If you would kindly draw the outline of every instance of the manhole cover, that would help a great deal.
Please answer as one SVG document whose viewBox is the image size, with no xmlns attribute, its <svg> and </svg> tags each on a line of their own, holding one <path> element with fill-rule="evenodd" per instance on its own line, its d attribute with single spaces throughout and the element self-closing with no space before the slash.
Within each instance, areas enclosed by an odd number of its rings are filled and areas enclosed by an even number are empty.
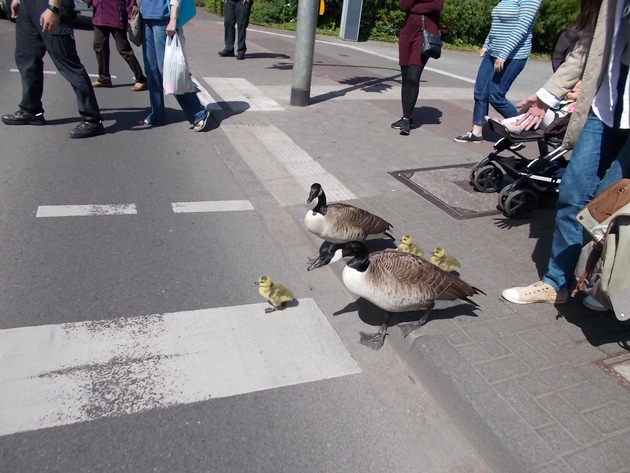
<svg viewBox="0 0 630 473">
<path fill-rule="evenodd" d="M 501 214 L 497 207 L 498 193 L 481 193 L 475 191 L 469 181 L 472 164 L 461 164 L 448 166 L 424 168 L 390 172 L 392 176 L 404 184 L 448 214 L 457 219 L 466 219 Z"/>
<path fill-rule="evenodd" d="M 627 353 L 603 360 L 597 364 L 605 370 L 605 371 L 619 382 L 628 388 L 630 388 L 630 353 Z"/>
</svg>

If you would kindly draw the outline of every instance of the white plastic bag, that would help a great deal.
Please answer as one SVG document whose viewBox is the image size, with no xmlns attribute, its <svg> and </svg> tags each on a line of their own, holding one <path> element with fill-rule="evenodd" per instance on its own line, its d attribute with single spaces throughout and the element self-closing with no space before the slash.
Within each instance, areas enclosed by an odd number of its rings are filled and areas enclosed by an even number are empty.
<svg viewBox="0 0 630 473">
<path fill-rule="evenodd" d="M 163 86 L 165 94 L 171 94 L 178 95 L 195 91 L 195 87 L 190 75 L 183 47 L 183 36 L 181 39 L 176 32 L 172 37 L 167 38 L 164 58 L 163 73 Z"/>
</svg>

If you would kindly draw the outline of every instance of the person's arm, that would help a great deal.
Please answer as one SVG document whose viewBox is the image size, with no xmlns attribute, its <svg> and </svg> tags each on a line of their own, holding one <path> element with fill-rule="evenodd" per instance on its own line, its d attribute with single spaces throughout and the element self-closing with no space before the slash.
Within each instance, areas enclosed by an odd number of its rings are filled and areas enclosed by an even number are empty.
<svg viewBox="0 0 630 473">
<path fill-rule="evenodd" d="M 423 14 L 437 12 L 441 11 L 444 5 L 444 0 L 399 0 L 400 9 L 404 11 L 419 14 Z"/>
<path fill-rule="evenodd" d="M 175 34 L 177 21 L 181 0 L 169 0 L 170 4 L 170 19 L 166 29 L 167 36 L 171 37 Z"/>
<path fill-rule="evenodd" d="M 579 82 L 583 71 L 590 41 L 590 37 L 585 37 L 580 40 L 565 60 L 542 88 L 538 90 L 536 94 L 532 95 L 515 105 L 519 108 L 530 105 L 529 109 L 525 113 L 520 122 L 526 124 L 525 130 L 538 127 L 542 120 L 546 111 L 550 108 L 558 108 L 560 104 L 560 100 Z"/>
<path fill-rule="evenodd" d="M 495 62 L 495 70 L 498 68 L 503 69 L 503 64 L 512 52 L 527 35 L 535 19 L 542 0 L 524 0 L 520 3 L 519 18 L 516 26 L 510 30 L 510 34 L 504 43 L 502 47 L 497 53 L 497 59 Z"/>
<path fill-rule="evenodd" d="M 19 12 L 20 4 L 20 0 L 13 0 L 10 5 L 11 9 L 11 13 L 10 14 L 13 19 L 17 18 Z"/>
<path fill-rule="evenodd" d="M 61 0 L 49 0 L 47 9 L 41 14 L 40 19 L 40 24 L 44 33 L 51 33 L 55 32 L 58 28 L 60 23 L 61 13 Z"/>
</svg>

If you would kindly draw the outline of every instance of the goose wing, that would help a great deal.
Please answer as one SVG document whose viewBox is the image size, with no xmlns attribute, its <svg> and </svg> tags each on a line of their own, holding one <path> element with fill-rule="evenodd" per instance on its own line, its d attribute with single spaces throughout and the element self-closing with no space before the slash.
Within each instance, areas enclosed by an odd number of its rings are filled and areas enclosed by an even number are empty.
<svg viewBox="0 0 630 473">
<path fill-rule="evenodd" d="M 403 253 L 393 250 L 386 250 L 370 254 L 371 267 L 375 277 L 381 279 L 395 280 L 401 285 L 416 293 L 421 300 L 450 300 L 461 299 L 476 305 L 469 297 L 481 292 L 458 277 L 437 267 L 426 260 L 409 253 Z"/>
<path fill-rule="evenodd" d="M 392 227 L 390 223 L 379 217 L 367 211 L 348 204 L 340 203 L 332 203 L 327 206 L 327 216 L 333 217 L 335 222 L 339 225 L 351 229 L 356 229 L 363 233 L 363 239 L 368 235 L 373 234 L 384 233 Z"/>
</svg>

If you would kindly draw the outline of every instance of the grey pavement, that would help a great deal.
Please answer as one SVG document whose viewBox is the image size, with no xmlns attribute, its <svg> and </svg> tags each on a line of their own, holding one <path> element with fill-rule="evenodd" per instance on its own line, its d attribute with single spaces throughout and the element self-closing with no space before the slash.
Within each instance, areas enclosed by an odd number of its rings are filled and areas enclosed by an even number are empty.
<svg viewBox="0 0 630 473">
<path fill-rule="evenodd" d="M 220 60 L 222 77 L 244 77 L 283 106 L 284 113 L 266 112 L 262 121 L 281 130 L 357 196 L 352 203 L 383 216 L 394 225 L 396 237 L 408 232 L 427 251 L 440 244 L 462 262 L 461 277 L 488 294 L 475 297 L 480 309 L 459 303 L 436 309 L 428 324 L 404 340 L 396 328 L 390 326 L 385 349 L 394 349 L 455 422 L 491 469 L 500 472 L 630 472 L 630 391 L 601 365 L 604 359 L 626 360 L 630 327 L 617 321 L 613 314 L 591 313 L 580 304 L 580 296 L 563 306 L 542 305 L 518 306 L 503 301 L 500 294 L 503 288 L 533 283 L 544 273 L 553 221 L 553 208 L 538 209 L 529 221 L 508 220 L 498 213 L 467 219 L 456 219 L 391 175 L 397 171 L 452 167 L 418 183 L 426 189 L 433 184 L 449 193 L 454 181 L 465 188 L 469 167 L 491 152 L 491 139 L 479 145 L 455 143 L 452 137 L 469 129 L 472 105 L 471 96 L 475 70 L 465 63 L 475 54 L 446 51 L 442 59 L 430 63 L 424 74 L 414 118 L 416 125 L 409 137 L 402 137 L 388 126 L 400 116 L 397 45 L 377 42 L 351 43 L 328 37 L 318 37 L 315 52 L 310 106 L 301 108 L 288 105 L 291 82 L 292 34 L 250 25 L 248 59 L 243 61 Z M 531 60 L 509 95 L 516 101 L 535 91 L 552 72 L 549 63 Z M 250 115 L 218 111 L 212 113 L 220 126 L 254 126 Z M 317 291 L 319 303 L 327 314 L 340 313 L 340 302 L 326 286 Z M 490 196 L 465 191 L 469 205 L 478 200 L 487 211 L 495 208 L 496 194 Z M 189 29 L 214 28 L 221 19 L 201 14 Z M 339 278 L 341 267 L 326 267 L 313 279 L 314 286 L 324 279 Z M 286 210 L 300 226 L 306 206 L 285 203 Z M 374 306 L 349 304 L 368 323 Z M 289 246 L 295 237 L 278 229 L 278 238 Z M 208 60 L 193 55 L 191 69 Z M 320 242 L 311 237 L 313 252 Z M 265 181 L 273 192 L 274 178 Z M 208 53 L 214 64 L 214 51 Z"/>
<path fill-rule="evenodd" d="M 605 359 L 626 360 L 630 329 L 612 315 L 590 312 L 580 304 L 580 295 L 563 306 L 542 305 L 516 306 L 501 300 L 503 288 L 536 282 L 545 269 L 553 223 L 553 207 L 538 209 L 530 220 L 515 221 L 493 212 L 497 196 L 472 193 L 467 183 L 469 168 L 492 150 L 492 136 L 481 144 L 457 144 L 452 137 L 470 129 L 474 54 L 446 51 L 442 59 L 430 63 L 424 74 L 414 118 L 416 125 L 409 137 L 400 136 L 388 126 L 400 116 L 397 45 L 377 42 L 351 43 L 328 37 L 317 37 L 309 107 L 291 107 L 288 103 L 291 84 L 293 34 L 250 25 L 247 60 L 219 59 L 206 43 L 191 46 L 190 61 L 193 74 L 209 60 L 222 77 L 243 77 L 284 107 L 284 112 L 236 113 L 221 103 L 212 115 L 221 128 L 268 126 L 276 127 L 356 195 L 352 203 L 381 215 L 393 224 L 396 237 L 408 232 L 427 251 L 440 244 L 462 262 L 461 277 L 488 294 L 475 297 L 480 309 L 462 303 L 436 308 L 428 324 L 405 339 L 394 326 L 390 327 L 385 349 L 394 349 L 454 421 L 491 469 L 498 472 L 630 472 L 630 390 L 602 366 Z M 458 220 L 392 175 L 402 170 L 416 170 L 416 185 L 445 192 L 446 204 L 464 189 L 464 206 L 477 203 L 491 215 Z M 312 280 L 318 300 L 326 314 L 343 314 L 337 295 L 341 266 L 321 268 Z M 282 192 L 294 192 L 289 181 L 264 175 L 266 157 L 261 153 L 262 166 L 254 172 L 301 227 L 307 194 L 301 202 L 283 201 Z M 552 72 L 549 63 L 531 60 L 509 95 L 515 101 L 535 91 Z M 221 19 L 201 13 L 187 29 L 216 35 L 210 47 L 221 48 Z M 367 324 L 375 308 L 368 304 L 349 304 L 345 311 L 356 311 Z M 277 240 L 290 247 L 297 238 L 276 225 Z M 308 234 L 314 256 L 319 241 Z"/>
</svg>

